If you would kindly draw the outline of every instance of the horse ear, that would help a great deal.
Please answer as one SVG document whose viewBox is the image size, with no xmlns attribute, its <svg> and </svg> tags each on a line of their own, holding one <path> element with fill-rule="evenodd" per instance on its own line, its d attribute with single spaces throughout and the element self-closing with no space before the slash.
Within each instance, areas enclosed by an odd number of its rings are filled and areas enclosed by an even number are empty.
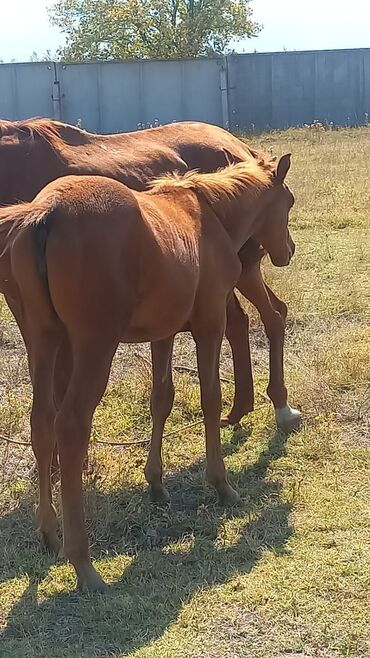
<svg viewBox="0 0 370 658">
<path fill-rule="evenodd" d="M 284 155 L 280 158 L 280 159 L 277 166 L 276 174 L 276 178 L 279 183 L 283 183 L 288 172 L 290 168 L 291 162 L 291 154 L 289 153 Z"/>
</svg>

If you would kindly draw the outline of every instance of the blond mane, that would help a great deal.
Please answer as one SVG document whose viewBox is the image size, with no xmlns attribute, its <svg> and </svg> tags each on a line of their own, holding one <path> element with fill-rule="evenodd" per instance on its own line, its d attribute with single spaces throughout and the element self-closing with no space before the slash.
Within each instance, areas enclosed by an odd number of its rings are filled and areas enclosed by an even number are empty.
<svg viewBox="0 0 370 658">
<path fill-rule="evenodd" d="M 199 173 L 199 171 L 190 171 L 183 174 L 174 173 L 156 179 L 151 182 L 150 189 L 151 194 L 167 193 L 177 189 L 185 189 L 200 193 L 211 203 L 228 199 L 234 197 L 243 191 L 248 191 L 252 198 L 272 184 L 273 168 L 272 161 L 253 159 L 229 165 L 213 173 Z"/>
</svg>

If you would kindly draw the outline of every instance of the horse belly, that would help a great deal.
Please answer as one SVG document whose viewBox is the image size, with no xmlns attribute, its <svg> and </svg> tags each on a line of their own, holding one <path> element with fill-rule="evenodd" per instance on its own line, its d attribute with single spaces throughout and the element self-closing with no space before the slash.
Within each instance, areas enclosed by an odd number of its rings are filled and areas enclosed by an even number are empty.
<svg viewBox="0 0 370 658">
<path fill-rule="evenodd" d="M 150 285 L 145 294 L 134 306 L 129 324 L 123 333 L 122 342 L 140 342 L 157 341 L 176 334 L 181 331 L 191 315 L 198 284 L 198 271 L 184 271 L 174 274 L 159 278 Z"/>
</svg>

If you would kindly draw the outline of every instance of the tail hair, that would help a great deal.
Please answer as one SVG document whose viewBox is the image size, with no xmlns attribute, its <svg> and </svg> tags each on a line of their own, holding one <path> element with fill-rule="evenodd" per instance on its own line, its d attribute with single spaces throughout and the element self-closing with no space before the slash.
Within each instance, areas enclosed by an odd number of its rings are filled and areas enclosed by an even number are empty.
<svg viewBox="0 0 370 658">
<path fill-rule="evenodd" d="M 43 199 L 39 201 L 23 202 L 13 205 L 0 208 L 0 259 L 10 247 L 21 230 L 31 225 L 37 225 L 45 221 L 46 219 L 55 208 L 55 200 L 47 199 Z"/>
</svg>

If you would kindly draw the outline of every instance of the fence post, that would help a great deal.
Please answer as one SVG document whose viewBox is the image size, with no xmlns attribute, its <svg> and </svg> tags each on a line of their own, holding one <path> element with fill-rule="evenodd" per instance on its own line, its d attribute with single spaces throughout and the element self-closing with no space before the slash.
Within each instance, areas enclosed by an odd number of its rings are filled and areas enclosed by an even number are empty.
<svg viewBox="0 0 370 658">
<path fill-rule="evenodd" d="M 220 73 L 220 85 L 221 95 L 222 117 L 222 124 L 225 129 L 229 129 L 229 110 L 228 87 L 228 82 L 227 67 L 228 65 L 226 56 L 221 60 Z"/>
<path fill-rule="evenodd" d="M 53 62 L 54 72 L 54 78 L 52 95 L 53 107 L 53 119 L 57 120 L 61 120 L 61 99 L 60 86 L 60 82 L 58 78 L 58 67 L 56 62 Z"/>
</svg>

